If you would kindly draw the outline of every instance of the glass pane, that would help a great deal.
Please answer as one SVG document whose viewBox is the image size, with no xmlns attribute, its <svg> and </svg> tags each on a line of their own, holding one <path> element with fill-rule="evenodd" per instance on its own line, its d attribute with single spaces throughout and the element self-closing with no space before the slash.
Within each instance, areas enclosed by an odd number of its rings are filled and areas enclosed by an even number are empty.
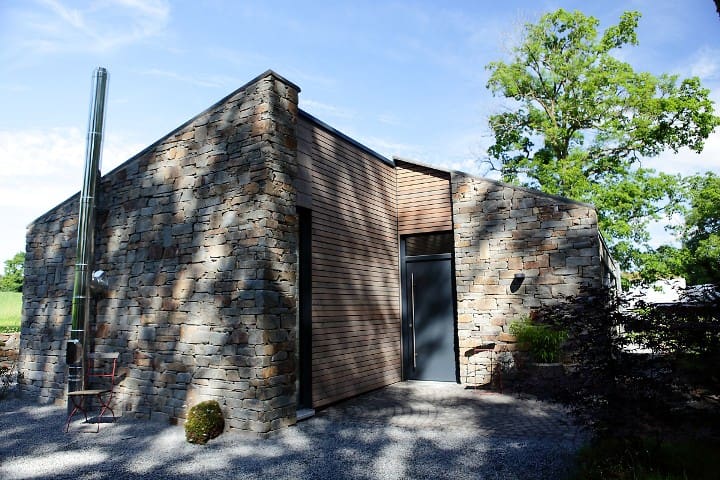
<svg viewBox="0 0 720 480">
<path fill-rule="evenodd" d="M 406 252 L 406 256 L 432 255 L 435 254 L 452 253 L 453 249 L 453 232 L 441 232 L 437 233 L 407 236 L 405 240 Z"/>
</svg>

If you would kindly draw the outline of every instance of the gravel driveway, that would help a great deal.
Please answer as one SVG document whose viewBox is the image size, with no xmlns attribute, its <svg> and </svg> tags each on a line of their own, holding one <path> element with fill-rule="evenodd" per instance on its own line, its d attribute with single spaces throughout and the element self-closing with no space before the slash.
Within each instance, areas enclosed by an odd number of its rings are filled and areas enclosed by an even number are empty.
<svg viewBox="0 0 720 480">
<path fill-rule="evenodd" d="M 296 479 L 548 479 L 563 478 L 571 463 L 573 454 L 585 439 L 583 433 L 572 425 L 566 412 L 558 406 L 503 394 L 468 391 L 458 385 L 423 382 L 403 382 L 325 409 L 312 418 L 265 439 L 241 433 L 225 433 L 204 446 L 187 444 L 182 427 L 123 417 L 113 424 L 102 424 L 99 433 L 85 433 L 91 426 L 76 421 L 68 434 L 63 433 L 66 409 L 55 406 L 39 406 L 22 399 L 0 400 L 0 479 L 52 478 L 95 479 L 149 478 L 229 479 L 291 478 Z"/>
</svg>

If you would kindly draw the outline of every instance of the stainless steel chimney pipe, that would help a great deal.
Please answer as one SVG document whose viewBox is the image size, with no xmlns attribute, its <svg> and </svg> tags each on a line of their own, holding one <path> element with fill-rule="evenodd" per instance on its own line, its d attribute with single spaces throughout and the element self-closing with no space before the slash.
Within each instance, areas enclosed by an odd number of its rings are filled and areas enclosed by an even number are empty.
<svg viewBox="0 0 720 480">
<path fill-rule="evenodd" d="M 94 257 L 95 202 L 98 179 L 100 170 L 108 75 L 106 68 L 98 67 L 93 74 L 93 93 L 91 101 L 86 151 L 84 175 L 79 208 L 75 275 L 73 288 L 71 340 L 68 342 L 66 356 L 68 367 L 68 391 L 76 391 L 84 389 L 84 371 L 90 318 L 91 274 Z"/>
</svg>

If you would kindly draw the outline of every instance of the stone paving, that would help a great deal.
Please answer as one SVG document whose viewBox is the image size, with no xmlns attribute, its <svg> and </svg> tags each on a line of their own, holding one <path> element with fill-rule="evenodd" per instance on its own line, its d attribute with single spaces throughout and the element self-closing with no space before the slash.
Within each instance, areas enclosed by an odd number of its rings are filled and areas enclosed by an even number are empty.
<svg viewBox="0 0 720 480">
<path fill-rule="evenodd" d="M 532 437 L 552 437 L 584 441 L 586 434 L 582 428 L 574 424 L 568 411 L 559 405 L 492 391 L 470 389 L 458 384 L 443 382 L 421 382 L 407 381 L 398 383 L 340 403 L 318 413 L 318 417 L 346 424 L 353 423 L 368 425 L 440 429 L 472 429 L 479 435 L 489 435 L 509 438 Z"/>
</svg>

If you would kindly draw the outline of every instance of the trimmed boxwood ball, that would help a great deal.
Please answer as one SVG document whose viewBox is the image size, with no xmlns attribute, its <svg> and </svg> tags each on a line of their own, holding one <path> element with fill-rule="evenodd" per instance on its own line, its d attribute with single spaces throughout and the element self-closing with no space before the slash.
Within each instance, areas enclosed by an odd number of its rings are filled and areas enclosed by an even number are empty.
<svg viewBox="0 0 720 480">
<path fill-rule="evenodd" d="M 200 403 L 192 407 L 189 412 L 185 425 L 186 440 L 190 443 L 202 444 L 206 444 L 209 440 L 218 436 L 223 432 L 224 426 L 224 419 L 220 406 L 216 400 L 208 400 Z"/>
</svg>

